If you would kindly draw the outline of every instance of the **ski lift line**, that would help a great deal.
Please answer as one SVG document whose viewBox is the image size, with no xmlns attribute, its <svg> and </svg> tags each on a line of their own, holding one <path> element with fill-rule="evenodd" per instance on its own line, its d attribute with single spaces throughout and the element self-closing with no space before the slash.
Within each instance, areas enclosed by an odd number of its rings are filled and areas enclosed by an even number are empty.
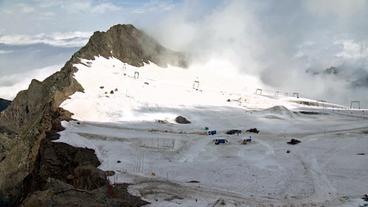
<svg viewBox="0 0 368 207">
<path fill-rule="evenodd" d="M 188 83 L 188 85 L 172 83 L 168 82 L 157 82 L 157 84 L 155 85 L 162 86 L 173 86 L 178 87 L 183 89 L 187 89 L 191 87 L 190 86 Z M 237 95 L 243 95 L 240 93 L 236 93 L 228 91 L 215 89 L 207 87 L 200 87 L 200 90 L 212 92 L 217 92 L 219 93 L 224 92 L 228 94 Z M 192 87 L 191 89 L 193 89 Z"/>
<path fill-rule="evenodd" d="M 167 81 L 158 81 L 154 79 L 150 78 L 144 78 L 142 82 L 152 81 L 157 83 L 154 85 L 161 86 L 172 86 L 179 87 L 184 89 L 188 89 L 190 86 L 188 81 L 188 85 L 184 84 L 180 84 L 174 83 Z M 225 95 L 236 95 L 241 96 L 244 94 L 237 92 L 232 92 L 234 91 L 216 89 L 209 87 L 205 87 L 201 86 L 200 89 L 198 86 L 198 90 L 211 92 L 222 93 Z M 138 78 L 132 77 L 128 75 L 129 78 L 136 79 Z M 192 84 L 192 89 L 194 89 L 193 86 Z M 195 80 L 194 82 L 196 82 Z"/>
<path fill-rule="evenodd" d="M 284 92 L 279 90 L 264 89 L 259 88 L 256 90 L 261 90 L 262 92 L 262 94 L 272 95 L 278 93 L 278 94 L 282 94 Z"/>
<path fill-rule="evenodd" d="M 280 97 L 282 96 L 287 97 L 301 97 L 299 92 L 290 92 L 279 90 L 266 89 L 258 88 L 255 93 L 255 94 L 260 95 L 264 95 Z"/>
<path fill-rule="evenodd" d="M 152 81 L 157 83 L 155 84 L 158 86 L 174 86 L 179 87 L 185 89 L 186 89 L 190 86 L 188 82 L 188 85 L 184 84 L 179 84 L 166 81 L 158 81 L 154 79 L 150 78 L 144 78 L 142 82 Z M 238 92 L 234 92 L 227 90 L 222 90 L 216 89 L 209 87 L 200 87 L 200 90 L 205 91 L 220 93 L 226 93 L 223 95 L 237 95 L 241 96 L 242 94 Z M 129 76 L 127 77 L 132 78 L 136 79 L 136 78 Z M 193 87 L 192 88 L 193 90 Z"/>
<path fill-rule="evenodd" d="M 366 114 L 364 110 L 362 113 L 362 115 L 349 113 L 349 112 L 353 111 L 348 109 L 346 110 L 348 111 L 344 110 L 335 110 L 334 113 L 340 115 L 346 116 L 348 117 L 352 117 L 364 119 L 368 119 L 368 114 Z"/>
<path fill-rule="evenodd" d="M 293 95 L 291 96 L 299 98 L 300 97 L 298 92 L 293 92 Z"/>
<path fill-rule="evenodd" d="M 360 101 L 351 101 L 350 108 L 351 109 L 361 109 L 361 105 Z M 356 106 L 358 107 L 355 107 Z"/>
<path fill-rule="evenodd" d="M 266 89 L 262 89 L 262 94 L 265 95 L 281 97 L 300 97 L 300 94 L 297 92 L 291 93 L 280 90 L 274 90 Z M 184 89 L 190 89 L 190 83 L 189 81 L 187 85 L 185 84 L 180 84 L 167 81 L 159 81 L 151 78 L 147 78 L 142 80 L 154 81 L 154 82 L 158 83 L 154 85 L 160 86 L 158 85 L 164 86 L 173 86 L 178 87 Z M 234 95 L 241 96 L 244 94 L 242 93 L 234 92 L 227 90 L 223 90 L 215 89 L 211 87 L 201 87 L 201 91 L 212 92 L 220 93 L 223 95 Z M 324 107 L 334 107 L 329 105 Z M 358 108 L 360 108 L 359 106 L 358 104 Z M 291 96 L 289 95 L 290 93 L 291 95 Z M 338 107 L 340 106 L 335 106 Z"/>
<path fill-rule="evenodd" d="M 299 92 L 294 92 L 292 93 L 280 90 L 262 89 L 262 95 L 276 96 L 279 97 L 300 97 L 300 96 Z M 146 78 L 142 80 L 149 81 L 153 81 L 157 83 L 155 85 L 160 86 L 158 85 L 165 86 L 173 86 L 185 89 L 189 89 L 190 87 L 190 82 L 187 83 L 189 84 L 180 84 L 167 81 L 160 81 L 150 78 Z M 225 90 L 215 89 L 211 87 L 205 87 L 201 86 L 200 89 L 201 91 L 212 92 L 220 93 L 224 95 L 234 95 L 241 96 L 244 94 L 243 93 L 228 91 L 230 90 Z M 195 79 L 194 83 L 196 81 Z"/>
<path fill-rule="evenodd" d="M 261 89 L 261 94 L 264 95 L 284 96 L 289 97 L 300 97 L 299 94 L 300 93 L 295 92 L 291 93 L 280 90 L 273 90 L 265 89 Z M 201 87 L 202 92 L 203 91 L 217 92 L 224 93 L 228 93 L 225 95 L 237 95 L 241 96 L 242 94 L 240 93 L 222 90 L 215 89 L 206 87 Z M 161 85 L 174 86 L 186 88 L 189 86 L 187 85 L 170 83 L 166 83 L 164 84 L 158 84 Z M 141 77 L 140 76 L 139 72 L 135 71 L 134 72 L 134 76 L 130 78 L 138 79 Z M 125 63 L 120 64 L 120 65 L 124 70 L 128 69 L 132 70 L 131 68 L 127 67 L 127 64 Z M 199 83 L 199 79 L 198 77 L 193 81 Z M 146 80 L 152 81 L 156 81 L 158 80 L 148 79 L 143 79 Z M 200 87 L 196 87 L 197 91 L 199 88 Z M 292 94 L 291 96 L 288 94 Z M 138 72 L 138 76 L 137 74 Z"/>
</svg>

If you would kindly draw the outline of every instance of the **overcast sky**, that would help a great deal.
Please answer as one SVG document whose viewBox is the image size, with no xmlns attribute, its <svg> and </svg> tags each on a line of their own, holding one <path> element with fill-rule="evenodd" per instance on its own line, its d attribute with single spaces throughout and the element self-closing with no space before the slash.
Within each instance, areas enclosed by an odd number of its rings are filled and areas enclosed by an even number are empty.
<svg viewBox="0 0 368 207">
<path fill-rule="evenodd" d="M 34 68 L 63 64 L 73 52 L 84 45 L 93 31 L 104 30 L 117 23 L 131 23 L 146 31 L 166 46 L 178 50 L 186 51 L 201 60 L 220 57 L 225 58 L 235 63 L 241 72 L 255 75 L 271 88 L 298 91 L 310 97 L 335 101 L 346 104 L 353 99 L 368 101 L 368 51 L 367 47 L 368 33 L 368 0 L 203 0 L 78 0 L 0 0 L 0 62 L 0 75 L 26 68 L 18 65 L 27 65 Z M 332 66 L 340 69 L 339 75 L 314 75 Z M 12 63 L 12 58 L 19 58 L 21 54 L 25 62 Z M 31 62 L 45 56 L 49 54 L 42 64 Z M 39 52 L 29 57 L 30 44 L 33 50 Z"/>
</svg>

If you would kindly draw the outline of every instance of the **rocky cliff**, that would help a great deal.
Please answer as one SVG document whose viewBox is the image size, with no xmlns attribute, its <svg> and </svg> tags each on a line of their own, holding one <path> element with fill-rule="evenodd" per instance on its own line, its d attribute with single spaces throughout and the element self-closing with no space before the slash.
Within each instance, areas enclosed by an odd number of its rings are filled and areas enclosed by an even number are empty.
<svg viewBox="0 0 368 207">
<path fill-rule="evenodd" d="M 95 32 L 87 44 L 72 56 L 62 69 L 41 82 L 36 80 L 32 81 L 28 89 L 19 93 L 8 108 L 0 114 L 0 206 L 12 206 L 16 205 L 33 206 L 64 206 L 84 199 L 89 200 L 83 206 L 131 206 L 125 201 L 128 197 L 132 202 L 134 206 L 139 206 L 145 203 L 137 198 L 128 196 L 121 187 L 116 190 L 115 198 L 112 194 L 113 190 L 109 191 L 111 195 L 107 196 L 105 188 L 110 188 L 106 178 L 108 173 L 101 171 L 96 168 L 99 164 L 93 152 L 89 150 L 78 149 L 62 144 L 57 144 L 49 141 L 57 136 L 56 132 L 62 130 L 60 121 L 70 119 L 72 114 L 58 107 L 61 103 L 74 93 L 78 91 L 83 92 L 83 87 L 72 77 L 77 70 L 73 65 L 80 62 L 80 59 L 94 59 L 95 56 L 114 57 L 128 64 L 136 66 L 142 66 L 146 63 L 152 62 L 164 67 L 169 64 L 185 67 L 186 63 L 183 54 L 166 49 L 150 37 L 140 30 L 131 25 L 115 25 L 106 32 Z M 59 203 L 50 204 L 49 200 L 59 200 Z M 81 156 L 86 158 L 81 160 Z"/>
</svg>

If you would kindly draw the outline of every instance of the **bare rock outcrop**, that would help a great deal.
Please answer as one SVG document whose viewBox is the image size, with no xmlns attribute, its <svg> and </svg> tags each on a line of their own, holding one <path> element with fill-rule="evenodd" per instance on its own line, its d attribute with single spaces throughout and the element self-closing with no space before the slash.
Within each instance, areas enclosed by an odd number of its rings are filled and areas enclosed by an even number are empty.
<svg viewBox="0 0 368 207">
<path fill-rule="evenodd" d="M 29 207 L 50 206 L 57 207 L 74 206 L 93 207 L 97 206 L 106 207 L 133 207 L 142 206 L 148 204 L 147 202 L 143 201 L 138 197 L 130 195 L 127 191 L 127 185 L 119 185 L 109 190 L 109 186 L 105 186 L 92 191 L 88 191 L 80 189 L 77 189 L 70 185 L 54 179 L 49 179 L 48 181 L 46 190 L 41 191 L 37 191 L 27 197 L 21 205 L 23 207 Z M 107 192 L 109 196 L 106 196 Z"/>
<path fill-rule="evenodd" d="M 175 118 L 175 122 L 181 124 L 190 124 L 191 122 L 186 118 L 182 116 L 179 116 Z"/>
<path fill-rule="evenodd" d="M 142 31 L 129 24 L 127 25 L 120 25 L 120 24 L 111 27 L 108 31 L 104 32 L 97 31 L 92 36 L 86 46 L 81 49 L 76 55 L 82 58 L 89 59 L 93 59 L 97 54 L 106 58 L 110 57 L 114 57 L 128 64 L 139 67 L 144 65 L 146 63 L 152 62 L 162 67 L 166 67 L 168 64 L 183 67 L 187 67 L 187 61 L 184 54 L 167 49 Z"/>
</svg>

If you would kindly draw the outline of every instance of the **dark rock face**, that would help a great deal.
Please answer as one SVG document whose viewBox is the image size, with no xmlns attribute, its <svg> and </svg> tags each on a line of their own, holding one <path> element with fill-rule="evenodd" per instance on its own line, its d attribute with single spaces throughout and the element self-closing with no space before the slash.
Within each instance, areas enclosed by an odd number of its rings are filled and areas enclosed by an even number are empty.
<svg viewBox="0 0 368 207">
<path fill-rule="evenodd" d="M 179 123 L 180 124 L 190 124 L 191 122 L 186 118 L 182 116 L 179 116 L 175 118 L 175 122 Z"/>
<path fill-rule="evenodd" d="M 148 203 L 135 196 L 130 195 L 127 191 L 127 185 L 110 185 L 107 179 L 107 175 L 112 177 L 113 173 L 103 171 L 97 168 L 101 164 L 92 149 L 82 148 L 77 148 L 64 143 L 51 142 L 46 139 L 41 147 L 36 167 L 32 174 L 26 179 L 24 185 L 28 188 L 24 190 L 29 192 L 26 198 L 22 202 L 21 206 L 51 206 L 55 207 L 70 206 L 128 206 L 135 207 L 144 205 Z"/>
<path fill-rule="evenodd" d="M 27 195 L 40 190 L 45 190 L 47 187 L 47 183 L 50 178 L 56 179 L 61 182 L 67 183 L 72 185 L 78 182 L 75 182 L 74 171 L 78 168 L 84 166 L 91 166 L 91 168 L 98 169 L 96 167 L 100 164 L 93 150 L 90 149 L 76 148 L 64 143 L 52 142 L 45 138 L 40 145 L 39 153 L 38 155 L 32 171 L 26 178 L 23 182 L 22 189 L 23 194 Z M 95 188 L 108 184 L 105 176 L 103 184 L 97 185 Z M 85 189 L 85 186 L 79 185 L 73 186 L 77 188 Z M 25 198 L 19 199 L 21 200 Z"/>
<path fill-rule="evenodd" d="M 16 202 L 24 196 L 23 187 L 23 182 L 31 173 L 34 169 L 42 141 L 45 139 L 47 133 L 52 130 L 53 124 L 58 118 L 62 119 L 68 115 L 68 113 L 60 114 L 61 111 L 58 106 L 73 93 L 77 91 L 82 91 L 82 88 L 73 77 L 73 69 L 69 61 L 61 71 L 54 74 L 42 82 L 33 80 L 27 90 L 20 92 L 7 109 L 0 114 L 0 128 L 8 134 L 0 134 L 0 138 L 3 146 L 6 150 L 2 153 L 4 158 L 0 163 L 0 200 L 7 200 L 11 204 Z"/>
<path fill-rule="evenodd" d="M 106 186 L 90 191 L 83 190 L 77 189 L 70 185 L 54 179 L 50 179 L 47 183 L 46 190 L 41 191 L 37 191 L 33 194 L 26 198 L 21 206 L 24 207 L 35 207 L 42 206 L 63 207 L 68 206 L 91 207 L 99 206 L 104 207 L 136 207 L 145 205 L 150 203 L 141 200 L 139 197 L 130 195 L 127 191 L 127 185 L 118 185 L 113 188 Z"/>
<path fill-rule="evenodd" d="M 341 64 L 343 65 L 334 66 L 318 71 L 309 69 L 305 71 L 307 73 L 314 76 L 329 77 L 331 77 L 339 79 L 343 81 L 349 82 L 349 86 L 352 88 L 368 88 L 368 73 L 365 68 L 361 68 L 354 65 L 345 64 Z"/>
<path fill-rule="evenodd" d="M 331 66 L 331 67 L 325 69 L 321 71 L 317 71 L 309 70 L 311 69 L 306 70 L 306 73 L 308 73 L 312 75 L 339 75 L 340 72 L 341 74 L 342 69 L 338 67 Z"/>
<path fill-rule="evenodd" d="M 18 205 L 23 202 L 24 206 L 49 206 L 47 199 L 60 199 L 61 204 L 52 206 L 68 206 L 74 204 L 79 206 L 115 206 L 101 203 L 107 199 L 106 195 L 92 192 L 107 186 L 106 173 L 96 168 L 99 163 L 97 159 L 92 158 L 94 153 L 89 150 L 74 149 L 70 146 L 48 142 L 59 137 L 55 132 L 63 130 L 60 121 L 65 120 L 70 120 L 71 113 L 59 108 L 60 104 L 77 91 L 83 92 L 83 88 L 74 78 L 74 73 L 78 70 L 73 65 L 80 62 L 81 58 L 90 60 L 99 55 L 107 58 L 114 57 L 128 64 L 135 66 L 142 66 L 146 63 L 152 62 L 162 66 L 172 65 L 181 66 L 187 66 L 183 55 L 165 48 L 141 31 L 130 25 L 117 25 L 112 27 L 106 32 L 95 32 L 86 45 L 73 55 L 60 71 L 55 73 L 43 81 L 32 80 L 28 89 L 20 92 L 12 102 L 0 115 L 0 206 L 11 206 Z M 77 202 L 84 199 L 91 201 L 85 205 L 79 205 Z M 39 205 L 34 199 L 38 200 L 38 198 L 44 198 Z M 49 185 L 51 179 L 55 179 L 54 184 Z M 63 189 L 61 194 L 57 189 Z M 127 204 L 119 206 L 133 206 Z M 189 122 L 185 118 L 184 122 Z M 68 188 L 72 186 L 72 191 Z M 97 198 L 99 194 L 102 198 Z"/>
<path fill-rule="evenodd" d="M 72 66 L 73 62 L 69 61 L 62 69 L 49 77 L 42 82 L 33 79 L 28 89 L 20 92 L 18 94 L 11 104 L 0 116 L 0 126 L 6 127 L 10 130 L 17 132 L 27 131 L 33 125 L 44 115 L 57 111 L 60 104 L 71 95 L 78 91 L 83 91 L 83 89 L 77 81 L 72 77 L 76 69 Z"/>
<path fill-rule="evenodd" d="M 328 68 L 323 71 L 324 74 L 333 75 L 337 75 L 338 74 L 340 69 L 332 66 Z"/>
<path fill-rule="evenodd" d="M 0 98 L 0 112 L 4 110 L 10 105 L 11 101 Z"/>
<path fill-rule="evenodd" d="M 106 178 L 102 177 L 103 182 L 99 180 L 100 176 L 90 179 L 97 182 L 91 183 L 86 183 L 78 179 L 83 179 L 80 170 L 88 167 L 89 171 L 89 179 L 91 176 L 93 170 L 98 171 L 97 167 L 101 164 L 100 163 L 92 149 L 76 148 L 64 143 L 60 143 L 47 141 L 43 146 L 40 152 L 39 165 L 39 170 L 38 175 L 43 178 L 51 177 L 65 182 L 71 184 L 77 188 L 86 189 L 92 189 L 106 185 Z"/>
</svg>

